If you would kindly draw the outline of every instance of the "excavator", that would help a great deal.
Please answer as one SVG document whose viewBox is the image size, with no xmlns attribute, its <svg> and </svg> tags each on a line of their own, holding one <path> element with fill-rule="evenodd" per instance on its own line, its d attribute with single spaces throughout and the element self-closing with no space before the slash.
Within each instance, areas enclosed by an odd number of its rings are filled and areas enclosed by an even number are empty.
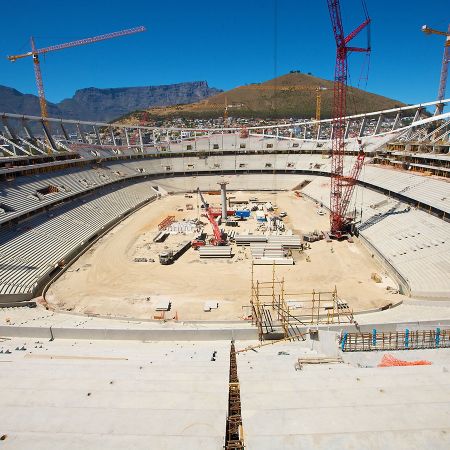
<svg viewBox="0 0 450 450">
<path fill-rule="evenodd" d="M 208 219 L 213 229 L 213 237 L 210 238 L 209 243 L 215 246 L 223 245 L 227 245 L 227 238 L 226 234 L 221 231 L 216 221 L 211 209 L 209 205 L 205 200 L 199 188 L 198 187 L 197 192 L 201 200 L 203 209 L 204 207 L 205 215 Z M 206 233 L 202 233 L 202 235 L 192 241 L 192 247 L 196 250 L 200 247 L 206 245 Z"/>
</svg>

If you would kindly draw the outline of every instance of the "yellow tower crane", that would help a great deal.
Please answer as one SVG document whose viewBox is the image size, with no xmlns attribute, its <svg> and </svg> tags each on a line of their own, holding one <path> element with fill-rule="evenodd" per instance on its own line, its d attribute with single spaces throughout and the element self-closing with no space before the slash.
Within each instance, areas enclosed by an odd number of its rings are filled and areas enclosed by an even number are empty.
<svg viewBox="0 0 450 450">
<path fill-rule="evenodd" d="M 134 28 L 110 33 L 102 35 L 70 42 L 51 46 L 50 47 L 37 49 L 33 37 L 30 38 L 31 46 L 31 51 L 23 54 L 8 56 L 7 59 L 13 62 L 26 57 L 32 57 L 40 105 L 42 118 L 46 119 L 48 117 L 47 106 L 47 102 L 45 96 L 44 88 L 40 66 L 39 55 L 72 47 L 84 45 L 132 34 L 146 31 L 146 27 L 140 26 Z"/>
<path fill-rule="evenodd" d="M 260 84 L 251 84 L 249 85 L 239 87 L 242 89 L 248 89 L 276 91 L 293 92 L 297 91 L 316 92 L 316 110 L 315 119 L 320 122 L 321 114 L 321 104 L 322 92 L 329 89 L 322 86 L 296 85 L 282 85 Z M 316 129 L 319 128 L 317 124 Z"/>
<path fill-rule="evenodd" d="M 438 101 L 442 101 L 444 99 L 445 95 L 448 73 L 448 65 L 450 58 L 450 23 L 447 32 L 438 30 L 431 28 L 426 25 L 422 25 L 422 32 L 429 35 L 434 34 L 443 36 L 447 37 L 444 46 L 444 51 L 442 63 L 438 94 Z M 435 114 L 442 114 L 444 105 L 441 103 L 437 105 Z"/>
</svg>

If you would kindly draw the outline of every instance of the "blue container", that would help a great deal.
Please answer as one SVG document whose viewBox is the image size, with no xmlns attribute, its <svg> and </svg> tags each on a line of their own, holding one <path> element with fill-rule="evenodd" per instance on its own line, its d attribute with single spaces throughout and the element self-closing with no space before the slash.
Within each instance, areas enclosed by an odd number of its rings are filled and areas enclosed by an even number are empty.
<svg viewBox="0 0 450 450">
<path fill-rule="evenodd" d="M 246 210 L 236 210 L 235 212 L 235 216 L 239 218 L 249 218 L 250 216 L 250 211 Z"/>
</svg>

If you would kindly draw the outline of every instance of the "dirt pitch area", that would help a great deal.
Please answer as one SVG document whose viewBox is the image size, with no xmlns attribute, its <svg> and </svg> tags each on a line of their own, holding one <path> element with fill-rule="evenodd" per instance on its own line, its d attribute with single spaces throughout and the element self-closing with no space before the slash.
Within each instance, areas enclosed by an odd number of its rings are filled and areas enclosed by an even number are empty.
<svg viewBox="0 0 450 450">
<path fill-rule="evenodd" d="M 166 247 L 172 247 L 181 241 L 194 238 L 195 234 L 169 236 L 163 244 L 154 244 L 153 239 L 158 232 L 158 224 L 167 216 L 174 215 L 177 220 L 200 218 L 203 222 L 207 222 L 198 209 L 196 195 L 190 198 L 177 194 L 165 197 L 141 209 L 114 228 L 83 255 L 50 287 L 46 299 L 55 309 L 111 317 L 122 317 L 140 319 L 152 319 L 156 316 L 155 305 L 160 300 L 171 300 L 172 307 L 166 318 L 176 317 L 180 320 L 237 320 L 243 317 L 243 306 L 249 304 L 252 266 L 249 248 L 233 246 L 233 259 L 201 260 L 197 251 L 190 249 L 172 265 L 160 265 L 157 254 Z M 383 306 L 400 300 L 400 295 L 393 295 L 385 288 L 397 286 L 381 269 L 365 248 L 357 241 L 350 243 L 345 241 L 329 243 L 323 240 L 311 244 L 311 248 L 303 252 L 293 250 L 294 266 L 276 266 L 277 279 L 284 277 L 287 290 L 293 292 L 328 291 L 336 286 L 340 298 L 345 300 L 355 312 Z M 295 234 L 329 229 L 329 216 L 317 214 L 318 206 L 314 202 L 291 192 L 238 192 L 229 194 L 243 200 L 252 197 L 271 202 L 279 208 L 275 212 L 287 212 L 284 223 Z M 272 280 L 272 266 L 254 266 L 254 280 L 267 281 Z M 256 219 L 252 218 L 231 229 L 243 234 L 256 228 Z M 219 308 L 204 313 L 203 308 L 206 301 L 219 301 Z M 208 195 L 207 202 L 219 206 L 220 196 Z M 370 277 L 375 272 L 382 276 L 382 283 L 375 283 Z M 146 257 L 148 262 L 135 262 L 136 257 Z M 188 203 L 193 204 L 194 210 L 185 210 Z M 211 235 L 211 228 L 208 223 L 205 229 Z"/>
</svg>

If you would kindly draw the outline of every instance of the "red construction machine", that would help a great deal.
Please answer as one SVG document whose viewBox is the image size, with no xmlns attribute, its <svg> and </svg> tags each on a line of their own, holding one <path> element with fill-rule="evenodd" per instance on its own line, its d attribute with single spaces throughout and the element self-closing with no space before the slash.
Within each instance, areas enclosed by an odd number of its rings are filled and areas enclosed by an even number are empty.
<svg viewBox="0 0 450 450">
<path fill-rule="evenodd" d="M 203 208 L 205 212 L 204 216 L 207 217 L 213 229 L 213 236 L 209 240 L 209 244 L 216 246 L 223 245 L 227 245 L 227 238 L 226 234 L 221 231 L 216 220 L 215 216 L 212 211 L 212 209 L 209 205 L 205 200 L 199 188 L 198 187 L 197 191 L 201 200 Z M 192 248 L 197 249 L 202 246 L 206 245 L 207 239 L 206 233 L 202 233 L 202 235 L 192 241 Z"/>
</svg>

